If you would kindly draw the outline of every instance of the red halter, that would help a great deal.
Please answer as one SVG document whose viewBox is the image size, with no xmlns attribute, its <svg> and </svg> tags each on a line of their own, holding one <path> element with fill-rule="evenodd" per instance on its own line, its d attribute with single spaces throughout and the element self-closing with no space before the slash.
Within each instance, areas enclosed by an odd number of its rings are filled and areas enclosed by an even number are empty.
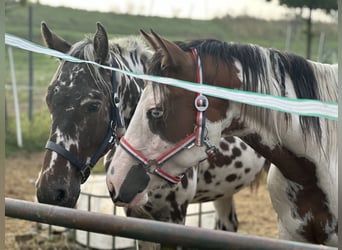
<svg viewBox="0 0 342 250">
<path fill-rule="evenodd" d="M 120 139 L 120 146 L 128 153 L 139 161 L 150 173 L 155 174 L 167 181 L 173 184 L 176 184 L 180 182 L 183 175 L 174 177 L 170 175 L 161 169 L 162 165 L 169 159 L 183 150 L 191 148 L 193 145 L 200 146 L 204 144 L 208 147 L 207 152 L 208 156 L 213 156 L 217 151 L 216 147 L 210 144 L 207 139 L 204 135 L 205 131 L 205 112 L 208 107 L 208 99 L 202 93 L 198 93 L 196 98 L 194 104 L 197 110 L 196 121 L 196 126 L 193 133 L 192 133 L 170 150 L 162 154 L 155 159 L 149 159 L 144 156 L 141 152 L 137 150 L 126 140 L 124 136 Z M 197 83 L 201 84 L 203 83 L 202 68 L 200 57 L 198 55 L 196 49 L 192 49 L 192 53 L 194 57 L 197 62 Z M 150 168 L 153 165 L 157 167 L 151 172 Z"/>
</svg>

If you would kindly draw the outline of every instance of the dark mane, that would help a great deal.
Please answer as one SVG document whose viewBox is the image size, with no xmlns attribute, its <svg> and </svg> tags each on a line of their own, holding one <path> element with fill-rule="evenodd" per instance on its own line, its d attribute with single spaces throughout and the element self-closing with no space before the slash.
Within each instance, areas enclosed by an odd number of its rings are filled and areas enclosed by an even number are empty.
<svg viewBox="0 0 342 250">
<path fill-rule="evenodd" d="M 89 36 L 87 36 L 82 40 L 73 44 L 68 54 L 74 57 L 84 60 L 91 61 L 95 61 L 94 53 L 93 40 L 94 39 Z M 110 95 L 112 90 L 111 91 L 111 86 L 103 77 L 103 69 L 95 65 L 87 63 L 86 65 L 91 73 L 97 88 L 104 93 L 107 93 L 107 95 Z M 58 72 L 62 69 L 67 62 L 68 61 L 62 61 L 57 71 Z M 110 55 L 108 62 L 105 64 L 110 65 L 110 62 L 112 59 Z"/>
<path fill-rule="evenodd" d="M 261 80 L 267 79 L 267 67 L 271 66 L 273 73 L 279 72 L 279 85 L 282 86 L 282 96 L 285 96 L 285 74 L 288 74 L 293 82 L 297 98 L 311 99 L 320 100 L 317 87 L 317 81 L 315 77 L 313 69 L 307 60 L 300 56 L 289 53 L 284 53 L 274 49 L 267 49 L 255 45 L 247 44 L 228 43 L 212 39 L 208 40 L 197 40 L 186 43 L 184 42 L 177 42 L 175 43 L 185 51 L 190 51 L 192 47 L 197 49 L 200 56 L 204 57 L 208 55 L 223 61 L 228 65 L 232 65 L 236 59 L 240 62 L 244 71 L 244 90 L 257 92 L 260 79 Z M 270 94 L 269 90 L 266 88 L 264 93 Z M 266 64 L 270 61 L 269 65 Z"/>
<path fill-rule="evenodd" d="M 86 46 L 91 45 L 92 45 L 92 41 L 90 37 L 85 37 L 84 39 L 74 44 L 71 49 L 69 53 L 72 56 L 81 59 L 86 59 L 84 51 Z"/>
</svg>

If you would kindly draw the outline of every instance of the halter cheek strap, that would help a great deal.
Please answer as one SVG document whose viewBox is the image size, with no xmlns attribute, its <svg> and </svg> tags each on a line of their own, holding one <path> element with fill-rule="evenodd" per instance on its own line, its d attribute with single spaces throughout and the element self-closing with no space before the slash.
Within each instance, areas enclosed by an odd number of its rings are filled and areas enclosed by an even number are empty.
<svg viewBox="0 0 342 250">
<path fill-rule="evenodd" d="M 209 102 L 206 96 L 199 92 L 194 102 L 194 104 L 197 110 L 196 119 L 195 135 L 196 135 L 195 145 L 198 146 L 203 146 L 203 144 L 205 144 L 207 148 L 206 152 L 209 157 L 214 157 L 217 152 L 218 151 L 216 147 L 210 143 L 208 138 L 205 135 L 206 125 L 205 112 L 209 106 Z M 202 84 L 203 84 L 203 73 L 201 60 L 196 49 L 194 47 L 191 51 L 194 58 L 197 62 L 197 69 L 196 73 L 197 83 Z"/>
<path fill-rule="evenodd" d="M 113 107 L 113 117 L 114 127 L 117 129 L 122 128 L 124 127 L 122 123 L 120 114 L 119 109 L 119 104 L 120 100 L 117 91 L 117 84 L 115 71 L 112 71 L 111 79 L 112 85 L 112 95 L 114 104 Z M 116 58 L 114 56 L 114 59 L 112 65 L 113 68 L 118 68 L 119 63 L 118 63 Z"/>
<path fill-rule="evenodd" d="M 201 93 L 198 93 L 196 98 L 194 102 L 194 104 L 197 110 L 196 119 L 195 135 L 196 135 L 195 145 L 197 146 L 201 146 L 203 145 L 205 136 L 204 137 L 205 127 L 205 112 L 208 108 L 209 102 L 206 96 Z M 200 57 L 198 55 L 197 50 L 193 48 L 191 51 L 194 58 L 197 62 L 197 69 L 196 73 L 197 83 L 202 84 L 203 84 L 203 81 L 202 66 Z"/>
</svg>

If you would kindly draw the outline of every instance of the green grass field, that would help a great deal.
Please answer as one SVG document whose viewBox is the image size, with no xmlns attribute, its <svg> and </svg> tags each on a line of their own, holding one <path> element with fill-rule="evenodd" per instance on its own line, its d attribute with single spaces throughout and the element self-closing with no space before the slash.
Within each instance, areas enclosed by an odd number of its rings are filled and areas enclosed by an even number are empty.
<svg viewBox="0 0 342 250">
<path fill-rule="evenodd" d="M 51 29 L 71 43 L 81 40 L 85 34 L 93 34 L 96 27 L 95 23 L 99 21 L 105 26 L 110 37 L 133 35 L 138 35 L 141 28 L 147 31 L 152 29 L 163 36 L 173 40 L 189 40 L 197 38 L 214 38 L 222 40 L 244 43 L 252 43 L 267 47 L 271 47 L 281 50 L 285 50 L 285 44 L 288 21 L 267 21 L 246 17 L 232 18 L 228 16 L 224 18 L 205 21 L 184 19 L 136 16 L 122 15 L 110 13 L 88 12 L 64 8 L 55 8 L 39 5 L 33 5 L 33 22 L 34 42 L 41 44 L 40 25 L 41 21 L 45 21 Z M 34 118 L 33 122 L 28 121 L 27 114 L 28 91 L 24 88 L 28 86 L 28 52 L 13 48 L 17 84 L 20 88 L 19 95 L 23 133 L 24 148 L 20 149 L 16 146 L 15 127 L 13 108 L 13 97 L 11 89 L 6 89 L 6 109 L 7 113 L 6 124 L 6 156 L 23 151 L 42 151 L 49 134 L 49 116 L 44 101 L 45 91 L 58 65 L 58 60 L 44 55 L 34 54 Z M 319 36 L 321 32 L 325 32 L 326 42 L 324 49 L 326 53 L 333 51 L 337 53 L 338 43 L 338 37 L 337 24 L 327 23 L 313 23 L 314 37 L 312 45 L 312 57 L 315 61 L 317 57 Z M 28 35 L 28 7 L 17 7 L 6 12 L 6 33 L 12 34 L 27 39 Z M 305 39 L 305 27 L 304 22 L 295 34 L 291 46 L 291 51 L 304 57 L 306 44 Z M 11 79 L 7 56 L 6 59 L 6 86 L 11 85 Z M 335 61 L 329 57 L 328 62 Z"/>
</svg>

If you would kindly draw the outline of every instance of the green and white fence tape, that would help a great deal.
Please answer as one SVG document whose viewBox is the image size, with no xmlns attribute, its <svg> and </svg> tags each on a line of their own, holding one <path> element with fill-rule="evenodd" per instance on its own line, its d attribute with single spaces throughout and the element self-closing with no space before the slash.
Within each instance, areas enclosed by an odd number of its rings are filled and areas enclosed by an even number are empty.
<svg viewBox="0 0 342 250">
<path fill-rule="evenodd" d="M 299 99 L 276 96 L 238 90 L 223 88 L 204 84 L 200 85 L 196 83 L 189 82 L 170 78 L 147 75 L 128 71 L 99 64 L 95 62 L 82 60 L 60 52 L 58 51 L 47 48 L 10 34 L 5 34 L 5 44 L 7 45 L 34 52 L 48 55 L 72 62 L 81 62 L 93 64 L 97 66 L 132 76 L 138 78 L 178 87 L 196 92 L 200 92 L 206 95 L 252 105 L 290 113 L 298 115 L 308 116 L 321 117 L 333 120 L 338 120 L 338 103 L 324 102 L 308 99 Z"/>
</svg>

